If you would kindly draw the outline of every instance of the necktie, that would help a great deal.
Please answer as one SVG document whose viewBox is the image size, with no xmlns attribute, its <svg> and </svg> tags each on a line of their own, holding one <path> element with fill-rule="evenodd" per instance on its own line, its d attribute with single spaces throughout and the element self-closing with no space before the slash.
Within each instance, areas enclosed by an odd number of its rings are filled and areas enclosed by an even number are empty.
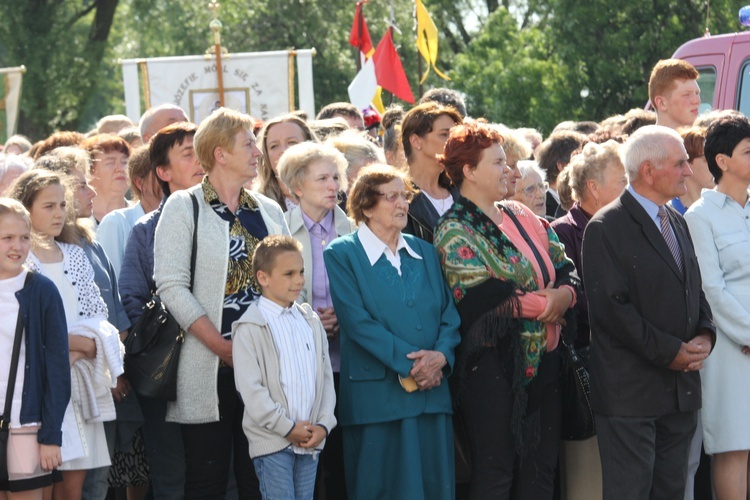
<svg viewBox="0 0 750 500">
<path fill-rule="evenodd" d="M 665 206 L 660 206 L 658 210 L 658 215 L 660 219 L 661 232 L 666 242 L 681 273 L 684 273 L 681 250 L 673 232 L 670 227 L 667 212 Z"/>
</svg>

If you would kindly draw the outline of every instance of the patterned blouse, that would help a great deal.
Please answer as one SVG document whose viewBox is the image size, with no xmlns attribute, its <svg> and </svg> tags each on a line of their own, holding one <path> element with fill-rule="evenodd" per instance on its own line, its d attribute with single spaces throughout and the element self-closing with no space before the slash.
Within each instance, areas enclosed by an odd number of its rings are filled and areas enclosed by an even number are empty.
<svg viewBox="0 0 750 500">
<path fill-rule="evenodd" d="M 229 246 L 228 267 L 221 330 L 223 336 L 229 338 L 231 334 L 231 324 L 240 318 L 251 302 L 260 295 L 259 288 L 252 267 L 252 256 L 259 242 L 268 235 L 268 231 L 263 220 L 259 207 L 251 195 L 243 188 L 240 194 L 240 202 L 236 213 L 232 213 L 219 197 L 209 180 L 209 176 L 205 176 L 202 183 L 205 200 L 220 218 L 229 223 Z"/>
</svg>

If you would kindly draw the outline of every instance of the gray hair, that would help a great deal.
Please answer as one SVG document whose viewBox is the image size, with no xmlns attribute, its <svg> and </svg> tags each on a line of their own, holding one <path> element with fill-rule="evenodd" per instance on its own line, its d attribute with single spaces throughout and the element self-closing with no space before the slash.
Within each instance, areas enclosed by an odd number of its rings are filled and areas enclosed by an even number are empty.
<svg viewBox="0 0 750 500">
<path fill-rule="evenodd" d="M 517 166 L 523 179 L 533 172 L 538 174 L 542 180 L 542 182 L 546 182 L 546 172 L 540 168 L 537 162 L 533 160 L 520 160 Z"/>
<path fill-rule="evenodd" d="M 292 195 L 297 198 L 294 190 L 300 188 L 302 182 L 309 173 L 309 165 L 320 160 L 330 160 L 336 167 L 339 177 L 340 189 L 345 191 L 347 186 L 346 169 L 347 163 L 343 154 L 337 149 L 328 145 L 307 141 L 292 146 L 282 154 L 277 165 L 277 171 L 280 179 L 289 189 Z"/>
<path fill-rule="evenodd" d="M 629 183 L 638 178 L 641 165 L 647 161 L 657 165 L 668 158 L 668 152 L 666 146 L 667 140 L 670 138 L 677 140 L 680 144 L 684 144 L 681 136 L 674 130 L 670 128 L 658 125 L 650 125 L 639 128 L 633 135 L 632 134 L 620 148 L 620 157 L 625 168 Z"/>
<path fill-rule="evenodd" d="M 382 149 L 365 138 L 363 132 L 352 130 L 347 130 L 341 134 L 326 141 L 326 144 L 332 146 L 343 153 L 348 163 L 348 169 L 358 169 L 365 166 L 376 163 L 382 164 L 386 163 Z"/>
</svg>

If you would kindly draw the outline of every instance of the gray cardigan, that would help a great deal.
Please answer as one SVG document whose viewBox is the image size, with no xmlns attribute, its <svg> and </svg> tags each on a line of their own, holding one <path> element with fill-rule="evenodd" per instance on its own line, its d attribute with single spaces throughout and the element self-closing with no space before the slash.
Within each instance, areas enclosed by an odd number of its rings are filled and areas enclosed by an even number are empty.
<svg viewBox="0 0 750 500">
<path fill-rule="evenodd" d="M 178 322 L 186 331 L 196 320 L 205 315 L 219 330 L 221 325 L 229 254 L 229 224 L 220 218 L 205 200 L 201 183 L 187 190 L 174 192 L 166 202 L 156 229 L 154 245 L 154 277 L 158 294 Z M 189 424 L 214 422 L 219 420 L 217 376 L 220 359 L 193 335 L 188 334 L 182 347 L 177 379 L 177 400 L 168 404 L 166 421 Z M 269 234 L 289 234 L 281 209 L 275 202 L 257 193 L 250 193 L 258 203 Z M 190 291 L 190 269 L 193 223 L 193 207 L 189 192 L 195 193 L 199 206 L 197 250 L 194 289 Z"/>
<path fill-rule="evenodd" d="M 248 439 L 251 458 L 268 455 L 285 449 L 292 445 L 286 438 L 296 423 L 289 418 L 286 398 L 281 384 L 279 358 L 271 331 L 257 303 L 252 303 L 240 319 L 233 324 L 232 332 L 233 344 L 233 357 L 236 368 L 234 373 L 236 386 L 246 404 L 243 417 L 243 430 Z M 336 400 L 331 366 L 328 354 L 327 336 L 319 319 L 308 304 L 294 304 L 312 328 L 317 356 L 316 371 L 316 395 L 310 419 L 311 423 L 321 425 L 329 432 L 337 425 L 334 410 Z M 322 450 L 325 444 L 325 439 L 315 449 Z"/>
<path fill-rule="evenodd" d="M 310 236 L 304 221 L 302 214 L 301 207 L 297 206 L 283 215 L 293 237 L 302 244 L 303 248 L 302 252 L 304 264 L 306 279 L 304 287 L 299 296 L 297 303 L 312 303 L 312 286 L 313 282 L 312 278 L 313 268 Z M 353 232 L 356 228 L 353 220 L 349 219 L 344 211 L 336 205 L 333 210 L 334 212 L 334 225 L 337 236 L 342 236 Z"/>
</svg>

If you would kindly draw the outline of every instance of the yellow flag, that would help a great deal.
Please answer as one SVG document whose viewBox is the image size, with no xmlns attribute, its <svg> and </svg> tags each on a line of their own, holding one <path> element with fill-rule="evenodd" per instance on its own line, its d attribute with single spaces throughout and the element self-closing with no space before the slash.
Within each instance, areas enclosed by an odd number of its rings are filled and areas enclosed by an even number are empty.
<svg viewBox="0 0 750 500">
<path fill-rule="evenodd" d="M 421 0 L 416 0 L 417 38 L 417 49 L 427 62 L 427 70 L 422 77 L 420 83 L 423 83 L 427 76 L 432 66 L 439 77 L 450 80 L 448 76 L 439 71 L 435 66 L 437 58 L 438 48 L 438 34 L 436 26 L 430 17 L 428 12 Z"/>
<path fill-rule="evenodd" d="M 375 108 L 381 115 L 385 113 L 385 108 L 382 99 L 382 87 L 378 86 L 375 95 L 372 100 L 372 104 Z"/>
</svg>

